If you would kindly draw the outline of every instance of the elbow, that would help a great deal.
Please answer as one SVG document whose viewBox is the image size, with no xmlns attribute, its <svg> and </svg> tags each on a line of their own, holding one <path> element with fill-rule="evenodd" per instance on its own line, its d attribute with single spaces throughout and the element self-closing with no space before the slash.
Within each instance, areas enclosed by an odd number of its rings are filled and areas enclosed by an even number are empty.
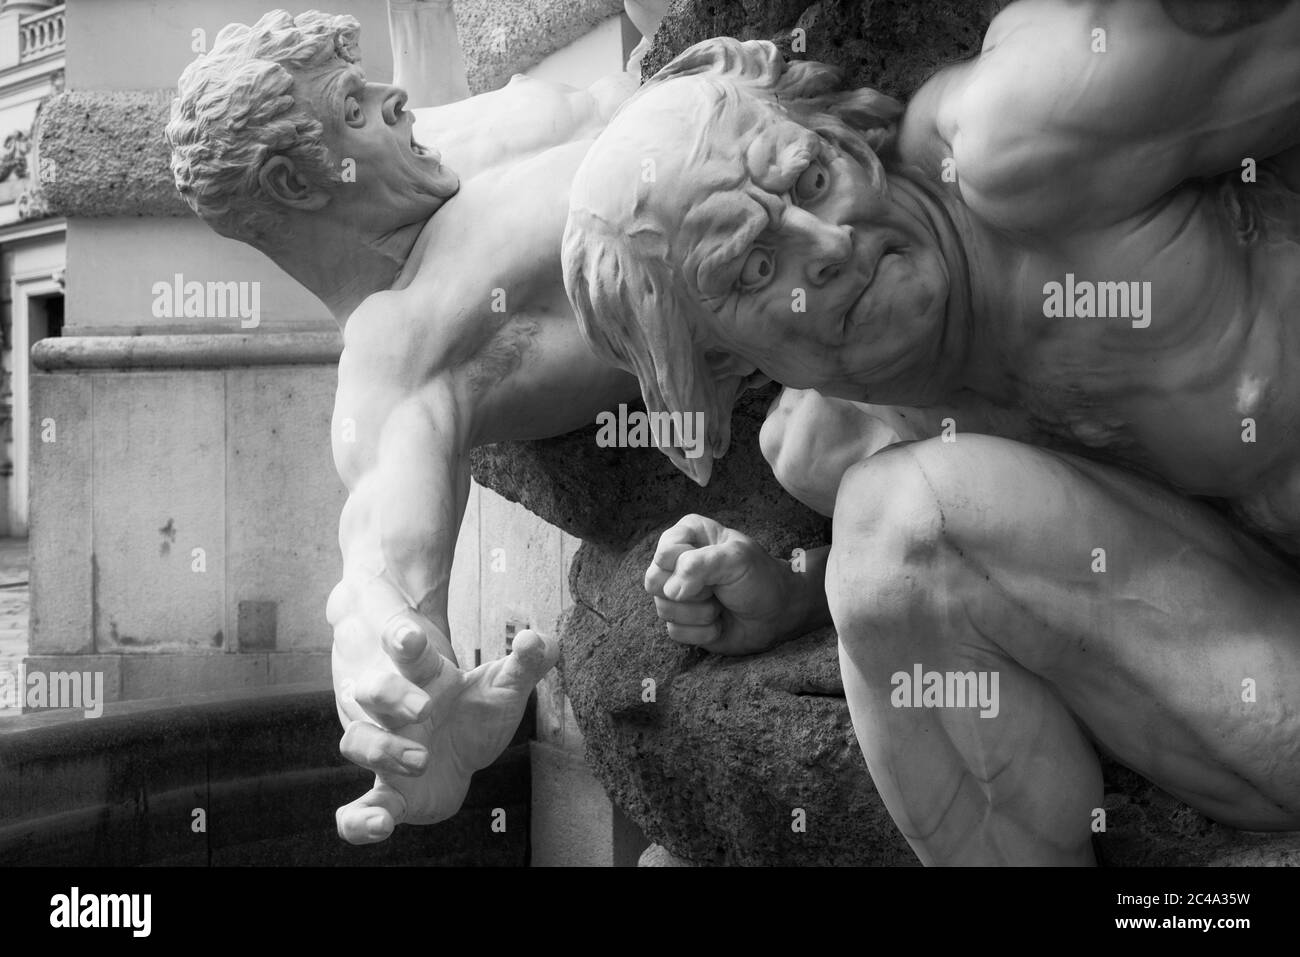
<svg viewBox="0 0 1300 957">
<path fill-rule="evenodd" d="M 429 565 L 433 555 L 430 536 L 409 525 L 391 527 L 386 524 L 381 533 L 381 545 L 385 563 L 389 570 L 405 580 L 410 574 Z"/>
</svg>

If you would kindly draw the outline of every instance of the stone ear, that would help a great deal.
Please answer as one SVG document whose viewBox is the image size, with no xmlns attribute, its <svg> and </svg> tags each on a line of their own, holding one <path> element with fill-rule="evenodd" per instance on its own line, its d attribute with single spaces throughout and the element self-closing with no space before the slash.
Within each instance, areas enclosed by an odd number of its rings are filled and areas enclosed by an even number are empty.
<svg viewBox="0 0 1300 957">
<path fill-rule="evenodd" d="M 307 180 L 301 175 L 288 157 L 278 154 L 267 160 L 258 173 L 259 183 L 265 194 L 283 206 L 309 211 L 319 210 L 329 202 L 327 193 L 313 189 Z"/>
</svg>

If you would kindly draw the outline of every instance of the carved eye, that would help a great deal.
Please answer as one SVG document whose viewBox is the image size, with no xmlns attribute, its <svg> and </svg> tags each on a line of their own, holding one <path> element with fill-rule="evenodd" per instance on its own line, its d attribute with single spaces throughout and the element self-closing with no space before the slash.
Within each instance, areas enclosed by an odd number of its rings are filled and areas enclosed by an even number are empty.
<svg viewBox="0 0 1300 957">
<path fill-rule="evenodd" d="M 345 101 L 345 121 L 350 124 L 357 124 L 363 117 L 363 112 L 360 104 L 356 98 L 352 96 L 348 96 Z"/>
<path fill-rule="evenodd" d="M 775 273 L 775 262 L 773 254 L 765 249 L 756 248 L 749 253 L 742 268 L 740 278 L 740 285 L 743 290 L 750 291 L 760 288 L 770 282 Z"/>
<path fill-rule="evenodd" d="M 796 202 L 802 205 L 815 201 L 825 193 L 829 185 L 829 174 L 820 161 L 814 161 L 800 176 L 793 189 L 793 196 Z"/>
</svg>

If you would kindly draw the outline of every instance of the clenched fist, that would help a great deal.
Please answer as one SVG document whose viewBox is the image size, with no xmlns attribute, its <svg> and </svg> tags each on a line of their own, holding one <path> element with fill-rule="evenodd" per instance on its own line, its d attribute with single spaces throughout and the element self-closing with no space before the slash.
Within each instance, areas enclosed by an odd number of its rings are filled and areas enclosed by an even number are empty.
<svg viewBox="0 0 1300 957">
<path fill-rule="evenodd" d="M 786 639 L 794 637 L 819 621 L 825 605 L 824 588 L 820 575 L 794 572 L 788 564 L 774 558 L 744 534 L 700 515 L 688 515 L 663 533 L 645 578 L 645 589 L 653 596 L 658 616 L 667 623 L 669 637 L 681 643 L 695 645 L 719 654 L 742 655 L 763 651 Z"/>
</svg>

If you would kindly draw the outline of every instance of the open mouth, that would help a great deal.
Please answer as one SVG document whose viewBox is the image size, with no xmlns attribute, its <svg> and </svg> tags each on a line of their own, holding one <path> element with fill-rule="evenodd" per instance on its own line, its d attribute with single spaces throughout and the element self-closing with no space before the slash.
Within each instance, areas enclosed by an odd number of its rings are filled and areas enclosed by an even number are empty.
<svg viewBox="0 0 1300 957">
<path fill-rule="evenodd" d="M 417 141 L 414 134 L 414 122 L 412 118 L 410 126 L 409 146 L 413 154 L 420 157 L 429 157 L 440 161 L 440 152 L 426 147 Z"/>
</svg>

